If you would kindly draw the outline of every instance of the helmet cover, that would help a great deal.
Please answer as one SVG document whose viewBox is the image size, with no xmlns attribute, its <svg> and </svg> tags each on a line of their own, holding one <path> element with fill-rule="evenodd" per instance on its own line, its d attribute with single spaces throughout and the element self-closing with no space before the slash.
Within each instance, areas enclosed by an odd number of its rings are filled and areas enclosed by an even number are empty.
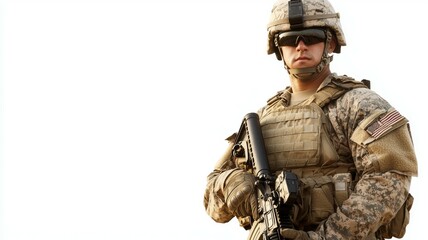
<svg viewBox="0 0 428 240">
<path fill-rule="evenodd" d="M 268 54 L 277 53 L 278 58 L 278 51 L 274 40 L 277 33 L 293 30 L 301 30 L 309 28 L 326 28 L 333 32 L 337 41 L 337 45 L 334 51 L 336 53 L 340 53 L 340 47 L 346 45 L 346 41 L 340 22 L 340 16 L 335 11 L 331 4 L 328 0 L 278 0 L 273 6 L 268 26 Z M 296 17 L 299 18 L 299 13 L 302 21 L 297 20 L 296 24 Z M 292 12 L 290 14 L 290 8 Z"/>
</svg>

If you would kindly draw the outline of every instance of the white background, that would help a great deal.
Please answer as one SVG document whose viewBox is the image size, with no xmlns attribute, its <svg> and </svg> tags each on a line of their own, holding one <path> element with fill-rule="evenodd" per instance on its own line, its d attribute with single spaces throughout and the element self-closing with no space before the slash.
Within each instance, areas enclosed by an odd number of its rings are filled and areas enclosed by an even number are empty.
<svg viewBox="0 0 428 240">
<path fill-rule="evenodd" d="M 226 145 L 224 138 L 238 129 L 244 115 L 263 106 L 268 98 L 288 84 L 288 77 L 280 62 L 266 54 L 266 26 L 273 1 L 251 0 L 210 1 L 206 0 L 162 1 L 102 0 L 4 0 L 1 4 L 1 121 L 0 240 L 60 240 L 185 239 L 246 239 L 247 232 L 240 228 L 235 219 L 226 224 L 218 224 L 210 219 L 203 209 L 203 193 L 207 176 Z M 419 175 L 411 184 L 415 201 L 405 239 L 417 239 L 426 223 L 426 151 L 426 99 L 427 51 L 424 37 L 427 3 L 419 0 L 396 1 L 369 1 L 331 0 L 340 15 L 348 45 L 333 60 L 332 71 L 359 79 L 366 78 L 371 80 L 373 88 L 410 120 L 419 164 Z"/>
</svg>

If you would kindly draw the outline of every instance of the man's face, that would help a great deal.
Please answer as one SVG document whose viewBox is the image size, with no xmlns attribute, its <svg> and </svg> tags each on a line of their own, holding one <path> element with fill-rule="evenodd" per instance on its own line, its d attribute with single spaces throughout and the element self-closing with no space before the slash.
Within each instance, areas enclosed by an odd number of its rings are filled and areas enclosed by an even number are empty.
<svg viewBox="0 0 428 240">
<path fill-rule="evenodd" d="M 321 60 L 324 50 L 324 42 L 321 42 L 314 44 L 309 45 L 305 44 L 303 40 L 299 40 L 298 44 L 295 46 L 281 46 L 280 49 L 282 51 L 284 60 L 288 67 L 293 69 L 296 68 L 300 68 L 315 67 Z"/>
<path fill-rule="evenodd" d="M 319 64 L 324 53 L 324 49 L 326 40 L 329 33 L 326 29 L 316 28 L 310 28 L 297 31 L 288 31 L 276 34 L 275 42 L 279 47 L 281 51 L 285 62 L 288 67 L 292 69 L 305 68 L 315 67 Z M 327 50 L 330 54 L 334 49 L 335 45 L 335 41 L 329 41 L 329 46 Z"/>
</svg>

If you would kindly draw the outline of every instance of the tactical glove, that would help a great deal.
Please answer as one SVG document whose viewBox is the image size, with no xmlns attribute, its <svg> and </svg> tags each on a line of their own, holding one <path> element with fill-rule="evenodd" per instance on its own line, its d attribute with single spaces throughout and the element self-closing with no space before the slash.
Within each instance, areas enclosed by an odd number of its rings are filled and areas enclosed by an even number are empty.
<svg viewBox="0 0 428 240">
<path fill-rule="evenodd" d="M 221 173 L 216 180 L 216 184 L 215 188 L 217 189 L 220 196 L 222 195 L 225 202 L 230 211 L 237 217 L 243 217 L 250 216 L 254 219 L 258 219 L 258 212 L 257 210 L 258 206 L 255 188 L 255 179 L 254 175 L 244 171 L 240 169 L 232 169 Z"/>
</svg>

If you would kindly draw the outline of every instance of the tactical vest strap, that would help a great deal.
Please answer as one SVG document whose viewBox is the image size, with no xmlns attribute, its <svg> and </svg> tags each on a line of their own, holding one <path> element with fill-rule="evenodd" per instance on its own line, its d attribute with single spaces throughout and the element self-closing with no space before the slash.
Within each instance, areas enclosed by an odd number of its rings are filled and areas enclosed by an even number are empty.
<svg viewBox="0 0 428 240">
<path fill-rule="evenodd" d="M 308 101 L 316 103 L 321 108 L 333 100 L 338 98 L 348 91 L 355 88 L 369 88 L 364 82 L 357 81 L 352 78 L 344 76 L 340 77 L 332 78 L 330 83 L 329 83 L 324 87 L 312 96 Z M 363 81 L 368 81 L 367 79 Z"/>
<path fill-rule="evenodd" d="M 333 100 L 337 99 L 345 93 L 350 90 L 356 88 L 370 88 L 370 81 L 365 79 L 361 81 L 354 80 L 354 79 L 345 75 L 343 76 L 333 76 L 328 84 L 319 90 L 311 97 L 304 102 L 309 105 L 312 101 L 321 107 L 321 108 Z M 288 88 L 282 91 L 276 92 L 278 93 L 267 101 L 267 108 L 273 105 L 278 101 L 283 101 L 288 106 L 287 98 L 289 98 L 290 93 Z"/>
</svg>

